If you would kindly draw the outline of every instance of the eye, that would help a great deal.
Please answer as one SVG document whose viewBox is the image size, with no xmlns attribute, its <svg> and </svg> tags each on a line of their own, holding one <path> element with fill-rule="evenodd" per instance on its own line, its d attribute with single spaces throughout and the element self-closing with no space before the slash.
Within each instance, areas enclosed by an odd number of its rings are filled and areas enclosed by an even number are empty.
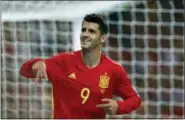
<svg viewBox="0 0 185 120">
<path fill-rule="evenodd" d="M 84 32 L 87 30 L 84 28 L 82 28 L 81 31 Z"/>
<path fill-rule="evenodd" d="M 95 32 L 95 30 L 91 29 L 90 28 L 89 32 L 94 34 Z"/>
</svg>

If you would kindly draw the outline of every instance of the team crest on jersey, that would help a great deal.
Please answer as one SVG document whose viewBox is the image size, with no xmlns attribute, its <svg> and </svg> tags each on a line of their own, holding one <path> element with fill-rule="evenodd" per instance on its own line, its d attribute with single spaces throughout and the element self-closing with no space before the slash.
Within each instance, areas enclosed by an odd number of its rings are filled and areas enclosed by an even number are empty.
<svg viewBox="0 0 185 120">
<path fill-rule="evenodd" d="M 106 75 L 102 75 L 101 77 L 100 75 L 99 86 L 99 87 L 104 89 L 107 88 L 108 88 L 110 77 Z"/>
</svg>

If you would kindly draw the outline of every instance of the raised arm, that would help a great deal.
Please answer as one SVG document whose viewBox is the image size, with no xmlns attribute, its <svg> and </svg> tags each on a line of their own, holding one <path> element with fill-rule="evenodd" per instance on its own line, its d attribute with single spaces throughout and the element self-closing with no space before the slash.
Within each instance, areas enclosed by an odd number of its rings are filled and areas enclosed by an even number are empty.
<svg viewBox="0 0 185 120">
<path fill-rule="evenodd" d="M 65 54 L 61 54 L 63 53 L 60 54 L 55 56 L 53 56 L 47 59 L 37 58 L 32 59 L 27 61 L 21 66 L 20 70 L 20 74 L 25 77 L 28 78 L 46 79 L 50 76 L 56 74 L 61 73 L 61 71 L 63 64 L 63 59 L 61 59 L 65 57 Z"/>
<path fill-rule="evenodd" d="M 44 59 L 40 58 L 35 58 L 27 61 L 21 66 L 20 71 L 20 75 L 21 75 L 27 78 L 35 78 L 38 71 L 42 71 L 46 72 L 46 66 L 44 62 Z"/>
</svg>

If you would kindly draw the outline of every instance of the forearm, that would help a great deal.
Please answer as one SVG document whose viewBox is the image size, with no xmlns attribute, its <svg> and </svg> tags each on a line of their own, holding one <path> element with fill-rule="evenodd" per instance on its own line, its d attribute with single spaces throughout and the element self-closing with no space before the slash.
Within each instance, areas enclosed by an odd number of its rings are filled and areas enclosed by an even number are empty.
<svg viewBox="0 0 185 120">
<path fill-rule="evenodd" d="M 32 68 L 33 64 L 37 62 L 37 61 L 44 60 L 40 58 L 34 58 L 36 59 L 32 59 L 27 61 L 21 66 L 20 70 L 20 74 L 25 77 L 30 78 L 34 78 L 35 77 L 32 71 Z"/>
<path fill-rule="evenodd" d="M 131 97 L 130 97 L 125 100 L 121 101 L 117 101 L 118 105 L 117 115 L 118 114 L 125 114 L 129 113 L 138 108 L 139 108 L 139 107 L 141 103 L 141 99 L 137 96 L 139 95 L 135 95 Z"/>
</svg>

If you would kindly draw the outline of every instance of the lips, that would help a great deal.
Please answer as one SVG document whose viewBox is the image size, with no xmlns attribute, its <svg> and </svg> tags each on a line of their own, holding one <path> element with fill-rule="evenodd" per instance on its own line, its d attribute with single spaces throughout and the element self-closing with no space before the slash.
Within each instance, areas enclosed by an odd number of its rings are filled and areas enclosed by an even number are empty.
<svg viewBox="0 0 185 120">
<path fill-rule="evenodd" d="M 92 41 L 88 39 L 87 39 L 82 39 L 83 44 L 84 43 L 88 43 Z"/>
<path fill-rule="evenodd" d="M 87 41 L 82 41 L 82 44 L 86 45 L 84 44 L 89 44 L 91 42 Z"/>
</svg>

